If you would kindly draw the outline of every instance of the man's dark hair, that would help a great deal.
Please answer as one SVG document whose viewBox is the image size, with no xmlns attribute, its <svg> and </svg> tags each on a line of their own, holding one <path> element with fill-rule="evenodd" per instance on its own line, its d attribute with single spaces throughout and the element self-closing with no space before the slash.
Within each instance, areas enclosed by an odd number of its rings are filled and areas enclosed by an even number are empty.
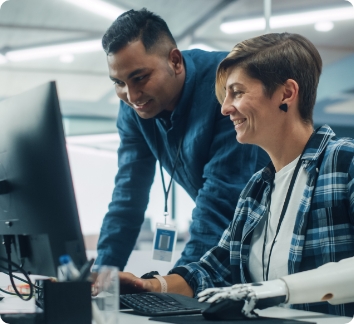
<svg viewBox="0 0 354 324">
<path fill-rule="evenodd" d="M 224 60 L 220 64 L 217 71 L 216 92 L 219 102 L 222 103 L 225 97 L 225 87 L 227 72 L 229 68 L 239 67 L 243 69 L 249 77 L 262 81 L 264 92 L 270 99 L 278 87 L 278 86 L 284 84 L 287 79 L 293 79 L 299 84 L 299 110 L 301 118 L 307 123 L 313 124 L 312 114 L 315 103 L 318 83 L 322 68 L 322 61 L 319 53 L 315 46 L 307 39 L 301 35 L 288 33 L 272 33 L 249 39 L 237 44 Z"/>
<path fill-rule="evenodd" d="M 126 46 L 130 42 L 141 40 L 147 52 L 151 52 L 156 44 L 169 40 L 173 46 L 177 45 L 165 21 L 159 16 L 149 11 L 145 8 L 142 9 L 137 11 L 135 10 L 129 10 L 118 17 L 107 30 L 102 39 L 102 45 L 107 55 L 111 53 L 115 53 Z"/>
</svg>

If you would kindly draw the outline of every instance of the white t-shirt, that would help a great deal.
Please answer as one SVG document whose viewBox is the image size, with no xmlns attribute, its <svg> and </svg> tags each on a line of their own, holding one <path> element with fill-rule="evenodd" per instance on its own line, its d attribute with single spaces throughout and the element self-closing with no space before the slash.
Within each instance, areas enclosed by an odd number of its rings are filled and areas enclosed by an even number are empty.
<svg viewBox="0 0 354 324">
<path fill-rule="evenodd" d="M 264 259 L 264 272 L 265 276 L 269 258 L 270 249 L 275 236 L 277 227 L 291 179 L 300 156 L 276 173 L 274 181 L 271 199 L 270 211 L 269 215 L 265 215 L 255 229 L 251 240 L 248 266 L 251 278 L 253 282 L 258 282 L 263 281 L 262 258 L 265 230 L 266 218 L 269 217 L 268 224 L 266 245 Z M 270 261 L 268 280 L 277 279 L 288 274 L 288 261 L 291 242 L 293 232 L 297 213 L 305 187 L 307 178 L 307 173 L 301 165 L 291 194 L 288 206 L 275 243 L 273 249 Z"/>
</svg>

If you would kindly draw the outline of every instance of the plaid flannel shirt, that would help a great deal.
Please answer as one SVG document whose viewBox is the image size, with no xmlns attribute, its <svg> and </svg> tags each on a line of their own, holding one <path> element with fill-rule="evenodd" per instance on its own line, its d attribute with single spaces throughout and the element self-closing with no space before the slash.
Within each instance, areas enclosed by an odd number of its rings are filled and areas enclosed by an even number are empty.
<svg viewBox="0 0 354 324">
<path fill-rule="evenodd" d="M 288 273 L 291 274 L 316 268 L 328 262 L 336 262 L 342 259 L 354 256 L 354 140 L 347 138 L 337 138 L 329 126 L 325 125 L 318 129 L 309 142 L 302 158 L 302 165 L 308 174 L 308 178 L 297 214 L 288 259 Z M 274 167 L 271 162 L 267 167 L 254 174 L 242 192 L 238 201 L 233 220 L 224 233 L 217 246 L 208 251 L 198 262 L 191 263 L 185 266 L 172 269 L 170 273 L 180 274 L 192 288 L 196 294 L 207 288 L 228 286 L 238 283 L 246 283 L 251 281 L 248 268 L 249 249 L 253 231 L 262 218 L 266 215 L 268 201 L 270 193 L 270 185 L 274 178 Z M 354 303 L 334 306 L 322 301 L 321 303 L 293 305 L 294 308 L 340 315 L 352 316 L 354 312 Z"/>
</svg>

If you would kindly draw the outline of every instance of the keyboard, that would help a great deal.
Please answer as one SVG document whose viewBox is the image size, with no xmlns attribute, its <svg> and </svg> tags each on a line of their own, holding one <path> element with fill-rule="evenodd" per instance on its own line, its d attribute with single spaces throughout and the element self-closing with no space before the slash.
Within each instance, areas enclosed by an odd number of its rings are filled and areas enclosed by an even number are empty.
<svg viewBox="0 0 354 324">
<path fill-rule="evenodd" d="M 201 313 L 201 311 L 209 307 L 209 304 L 204 303 L 200 303 L 195 299 L 177 294 L 167 293 L 153 293 L 148 292 L 146 293 L 128 294 L 120 295 L 120 303 L 129 308 L 133 309 L 135 313 L 142 315 L 154 317 L 155 316 L 181 315 L 186 314 L 196 314 Z"/>
</svg>

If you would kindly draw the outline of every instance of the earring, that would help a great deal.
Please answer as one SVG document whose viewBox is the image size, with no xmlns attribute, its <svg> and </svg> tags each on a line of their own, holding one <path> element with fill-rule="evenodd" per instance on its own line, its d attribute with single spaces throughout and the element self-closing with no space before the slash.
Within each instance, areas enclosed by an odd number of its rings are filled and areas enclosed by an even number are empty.
<svg viewBox="0 0 354 324">
<path fill-rule="evenodd" d="M 285 102 L 283 105 L 282 103 L 279 107 L 282 111 L 287 112 L 288 108 L 288 106 Z"/>
</svg>

